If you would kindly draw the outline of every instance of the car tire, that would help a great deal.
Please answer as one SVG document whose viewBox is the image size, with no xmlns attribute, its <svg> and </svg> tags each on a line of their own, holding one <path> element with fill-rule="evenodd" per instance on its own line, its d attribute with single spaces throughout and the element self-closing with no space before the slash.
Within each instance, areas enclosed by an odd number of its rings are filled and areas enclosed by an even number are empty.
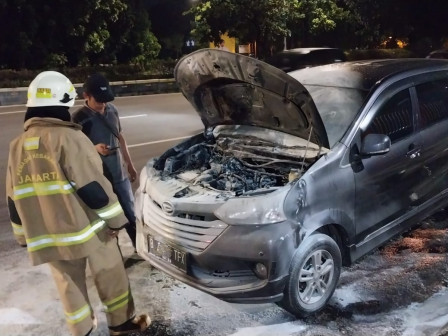
<svg viewBox="0 0 448 336">
<path fill-rule="evenodd" d="M 297 317 L 305 317 L 315 313 L 322 309 L 326 304 L 333 294 L 339 280 L 342 264 L 341 252 L 339 247 L 335 241 L 327 235 L 318 233 L 310 236 L 301 243 L 295 252 L 291 262 L 288 282 L 285 287 L 283 299 L 277 304 Z"/>
</svg>

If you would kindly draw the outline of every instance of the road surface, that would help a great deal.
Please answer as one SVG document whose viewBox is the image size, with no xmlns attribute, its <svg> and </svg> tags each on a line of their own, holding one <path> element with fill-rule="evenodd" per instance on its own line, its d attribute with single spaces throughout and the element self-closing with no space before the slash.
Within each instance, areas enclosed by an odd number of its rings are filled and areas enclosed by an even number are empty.
<svg viewBox="0 0 448 336">
<path fill-rule="evenodd" d="M 223 302 L 176 281 L 154 269 L 145 262 L 135 258 L 130 241 L 125 233 L 119 237 L 137 308 L 150 314 L 154 321 L 150 329 L 140 335 L 203 336 L 207 335 L 228 336 L 261 336 L 338 335 L 431 336 L 448 335 L 448 257 L 447 212 L 443 211 L 423 222 L 421 228 L 406 235 L 369 255 L 356 264 L 343 270 L 339 286 L 327 309 L 309 319 L 299 320 L 273 304 L 241 305 Z M 68 336 L 59 299 L 47 265 L 31 267 L 25 250 L 15 243 L 9 223 L 5 199 L 5 171 L 9 141 L 22 131 L 25 106 L 0 107 L 0 261 L 0 336 L 30 336 L 47 335 Z M 149 157 L 158 155 L 181 140 L 202 130 L 202 124 L 190 105 L 179 93 L 158 95 L 116 98 L 115 102 L 120 112 L 122 125 L 136 168 L 140 170 Z M 105 317 L 92 281 L 89 276 L 89 294 L 99 320 L 99 327 L 93 335 L 108 335 Z"/>
</svg>

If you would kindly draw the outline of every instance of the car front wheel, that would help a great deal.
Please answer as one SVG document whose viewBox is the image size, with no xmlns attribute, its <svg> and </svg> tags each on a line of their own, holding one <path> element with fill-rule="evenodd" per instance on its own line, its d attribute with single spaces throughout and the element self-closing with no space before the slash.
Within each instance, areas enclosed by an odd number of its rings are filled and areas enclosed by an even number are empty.
<svg viewBox="0 0 448 336">
<path fill-rule="evenodd" d="M 297 249 L 292 259 L 289 280 L 285 287 L 283 300 L 278 304 L 296 316 L 305 317 L 318 311 L 324 307 L 333 294 L 339 280 L 342 263 L 340 250 L 336 242 L 330 237 L 324 234 L 313 234 L 302 242 Z"/>
</svg>

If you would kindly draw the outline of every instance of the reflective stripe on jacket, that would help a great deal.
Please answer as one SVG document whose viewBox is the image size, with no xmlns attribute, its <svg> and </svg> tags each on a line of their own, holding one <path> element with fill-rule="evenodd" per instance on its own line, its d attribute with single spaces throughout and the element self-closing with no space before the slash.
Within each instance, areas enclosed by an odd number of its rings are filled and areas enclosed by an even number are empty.
<svg viewBox="0 0 448 336">
<path fill-rule="evenodd" d="M 110 183 L 103 175 L 101 159 L 92 143 L 81 131 L 81 127 L 73 123 L 51 118 L 30 118 L 25 124 L 25 132 L 11 142 L 7 170 L 6 188 L 12 226 L 15 237 L 20 244 L 26 244 L 31 260 L 34 265 L 57 260 L 69 260 L 85 257 L 108 239 L 105 228 L 120 229 L 128 222 L 125 216 Z M 101 198 L 101 206 L 94 209 L 88 206 L 78 195 L 77 190 L 94 182 L 108 195 Z M 89 196 L 90 201 L 95 199 L 95 194 Z M 107 204 L 103 204 L 106 198 Z"/>
</svg>

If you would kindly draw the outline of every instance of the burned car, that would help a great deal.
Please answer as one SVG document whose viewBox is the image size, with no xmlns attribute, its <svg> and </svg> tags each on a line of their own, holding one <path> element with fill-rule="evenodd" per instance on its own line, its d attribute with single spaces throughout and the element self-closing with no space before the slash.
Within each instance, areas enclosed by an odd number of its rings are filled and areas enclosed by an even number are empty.
<svg viewBox="0 0 448 336">
<path fill-rule="evenodd" d="M 297 316 L 305 316 L 321 310 L 331 297 L 338 283 L 342 265 L 350 264 L 447 204 L 448 172 L 448 64 L 443 60 L 415 59 L 372 60 L 325 65 L 286 73 L 256 59 L 213 49 L 203 49 L 186 56 L 176 64 L 175 78 L 183 94 L 196 109 L 204 125 L 204 131 L 170 149 L 158 158 L 150 159 L 142 171 L 136 197 L 138 253 L 154 266 L 178 280 L 228 302 L 244 303 L 275 302 Z"/>
<path fill-rule="evenodd" d="M 288 72 L 309 67 L 346 61 L 347 59 L 343 50 L 338 48 L 319 47 L 317 48 L 296 48 L 287 50 L 283 50 L 269 57 L 265 62 L 278 68 L 286 72 Z"/>
</svg>

